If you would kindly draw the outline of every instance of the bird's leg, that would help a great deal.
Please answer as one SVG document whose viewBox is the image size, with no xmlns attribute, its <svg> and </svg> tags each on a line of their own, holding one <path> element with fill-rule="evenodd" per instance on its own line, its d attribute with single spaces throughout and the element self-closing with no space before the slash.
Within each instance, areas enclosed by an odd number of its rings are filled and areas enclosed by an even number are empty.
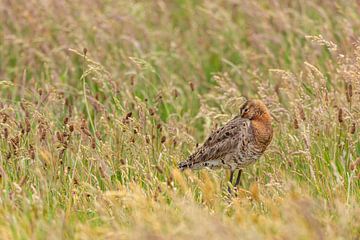
<svg viewBox="0 0 360 240">
<path fill-rule="evenodd" d="M 234 187 L 236 187 L 240 184 L 240 180 L 242 171 L 242 169 L 239 169 L 236 181 Z"/>
<path fill-rule="evenodd" d="M 230 172 L 230 177 L 229 181 L 232 186 L 232 184 L 234 172 L 232 169 Z M 228 192 L 231 193 L 231 189 L 229 185 L 228 188 Z"/>
</svg>

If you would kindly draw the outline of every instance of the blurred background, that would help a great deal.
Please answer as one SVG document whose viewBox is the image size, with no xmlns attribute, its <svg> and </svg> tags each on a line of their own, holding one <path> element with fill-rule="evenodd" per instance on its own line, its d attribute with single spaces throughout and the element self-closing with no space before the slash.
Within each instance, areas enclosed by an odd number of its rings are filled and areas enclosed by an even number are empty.
<svg viewBox="0 0 360 240">
<path fill-rule="evenodd" d="M 358 239 L 360 232 L 359 180 L 360 144 L 358 137 L 360 74 L 359 58 L 360 2 L 353 0 L 244 0 L 106 1 L 0 0 L 0 173 L 3 192 L 0 202 L 0 236 L 4 239 L 110 238 L 181 239 L 185 238 L 228 239 Z M 226 193 L 226 171 L 177 172 L 176 166 L 214 129 L 238 113 L 245 98 L 262 98 L 271 109 L 275 135 L 267 154 L 255 165 L 245 170 L 243 185 L 236 197 L 230 198 Z"/>
</svg>

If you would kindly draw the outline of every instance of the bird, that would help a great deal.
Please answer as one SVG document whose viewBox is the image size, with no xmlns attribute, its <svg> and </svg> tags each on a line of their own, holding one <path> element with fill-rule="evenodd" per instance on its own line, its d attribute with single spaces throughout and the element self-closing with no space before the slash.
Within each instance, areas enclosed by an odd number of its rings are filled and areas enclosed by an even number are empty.
<svg viewBox="0 0 360 240">
<path fill-rule="evenodd" d="M 203 144 L 199 147 L 188 157 L 186 161 L 179 163 L 178 167 L 180 170 L 191 169 L 196 170 L 204 168 L 216 169 L 221 168 L 226 169 L 230 169 L 230 177 L 229 181 L 235 189 L 240 183 L 241 173 L 244 168 L 256 162 L 263 154 L 272 140 L 273 136 L 273 131 L 270 112 L 262 100 L 258 99 L 246 100 L 240 109 L 240 113 L 221 127 L 211 133 L 207 138 Z M 233 184 L 233 178 L 236 170 L 238 171 L 237 178 L 234 186 Z M 230 185 L 227 190 L 231 192 Z"/>
</svg>

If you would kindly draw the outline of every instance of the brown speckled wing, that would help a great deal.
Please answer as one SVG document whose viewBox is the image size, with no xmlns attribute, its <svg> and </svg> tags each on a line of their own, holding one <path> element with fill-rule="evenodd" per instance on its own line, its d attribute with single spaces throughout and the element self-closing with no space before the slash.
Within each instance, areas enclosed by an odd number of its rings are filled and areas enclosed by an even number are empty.
<svg viewBox="0 0 360 240">
<path fill-rule="evenodd" d="M 235 152 L 238 148 L 240 143 L 246 144 L 245 142 L 251 138 L 250 134 L 251 130 L 250 125 L 250 120 L 241 118 L 239 115 L 222 127 L 218 129 L 209 136 L 202 146 L 195 151 L 187 160 L 187 164 L 191 164 L 203 162 L 211 160 L 220 159 L 228 154 Z"/>
</svg>

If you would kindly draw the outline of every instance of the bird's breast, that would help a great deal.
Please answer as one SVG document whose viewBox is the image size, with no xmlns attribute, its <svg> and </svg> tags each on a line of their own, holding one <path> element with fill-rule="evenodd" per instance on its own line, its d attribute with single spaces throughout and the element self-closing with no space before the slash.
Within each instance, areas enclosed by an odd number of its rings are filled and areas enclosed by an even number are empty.
<svg viewBox="0 0 360 240">
<path fill-rule="evenodd" d="M 251 126 L 253 131 L 254 138 L 256 143 L 255 146 L 263 151 L 265 151 L 265 150 L 271 141 L 272 140 L 273 132 L 271 124 L 271 122 L 262 121 L 256 120 L 257 121 L 252 121 Z"/>
</svg>

